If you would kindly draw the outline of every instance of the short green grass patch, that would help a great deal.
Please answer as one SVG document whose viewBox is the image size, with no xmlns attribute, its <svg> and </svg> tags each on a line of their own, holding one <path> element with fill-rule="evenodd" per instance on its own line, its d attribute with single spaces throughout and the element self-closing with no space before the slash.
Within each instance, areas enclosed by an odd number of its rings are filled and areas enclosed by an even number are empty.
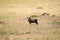
<svg viewBox="0 0 60 40">
<path fill-rule="evenodd" d="M 38 15 L 31 15 L 31 17 L 38 17 Z"/>
<path fill-rule="evenodd" d="M 15 15 L 0 15 L 0 19 L 5 19 L 14 18 L 18 17 Z"/>
<path fill-rule="evenodd" d="M 50 24 L 60 24 L 60 22 L 50 22 Z"/>
</svg>

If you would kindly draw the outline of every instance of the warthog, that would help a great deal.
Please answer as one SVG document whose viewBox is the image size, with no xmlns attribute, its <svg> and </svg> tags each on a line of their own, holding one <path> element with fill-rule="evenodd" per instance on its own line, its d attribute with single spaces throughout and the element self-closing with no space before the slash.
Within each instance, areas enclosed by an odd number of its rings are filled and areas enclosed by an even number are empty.
<svg viewBox="0 0 60 40">
<path fill-rule="evenodd" d="M 29 24 L 34 23 L 38 24 L 38 20 L 36 19 L 32 19 L 31 17 L 27 17 Z"/>
</svg>

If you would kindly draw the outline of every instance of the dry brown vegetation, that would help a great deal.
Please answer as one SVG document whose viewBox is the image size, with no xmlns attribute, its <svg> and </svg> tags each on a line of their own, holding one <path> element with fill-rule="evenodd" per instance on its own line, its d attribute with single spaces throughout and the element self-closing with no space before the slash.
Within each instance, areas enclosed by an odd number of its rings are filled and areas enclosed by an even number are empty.
<svg viewBox="0 0 60 40">
<path fill-rule="evenodd" d="M 58 0 L 0 0 L 0 40 L 60 40 L 60 1 Z M 30 25 L 27 20 L 27 17 L 37 18 L 38 19 L 38 23 L 40 24 L 36 25 L 35 23 L 33 23 Z M 40 15 L 42 14 L 45 13 L 50 14 L 48 15 Z"/>
<path fill-rule="evenodd" d="M 0 19 L 3 20 L 5 22 L 4 26 L 1 22 L 0 25 L 0 40 L 60 40 L 59 36 L 60 38 L 60 17 L 58 16 L 53 17 L 51 16 L 39 16 L 37 17 L 39 24 L 39 25 L 34 24 L 34 23 L 30 25 L 27 20 L 28 19 L 22 18 L 17 18 L 19 17 L 15 18 L 11 18 L 7 19 L 9 18 L 5 19 Z M 36 17 L 36 16 L 35 15 L 35 17 Z"/>
</svg>

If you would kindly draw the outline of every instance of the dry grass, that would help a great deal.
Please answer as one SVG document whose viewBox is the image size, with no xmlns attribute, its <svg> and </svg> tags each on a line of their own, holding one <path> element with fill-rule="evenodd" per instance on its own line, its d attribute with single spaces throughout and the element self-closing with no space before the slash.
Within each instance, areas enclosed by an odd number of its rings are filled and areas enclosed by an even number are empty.
<svg viewBox="0 0 60 40">
<path fill-rule="evenodd" d="M 60 14 L 59 16 L 60 12 L 60 1 L 54 0 L 53 1 L 51 0 L 43 1 L 45 0 L 41 1 L 40 0 L 36 1 L 38 0 L 33 0 L 33 3 L 32 0 L 31 1 L 27 0 L 29 1 L 25 0 L 27 1 L 22 1 L 22 3 L 18 4 L 8 4 L 6 4 L 11 2 L 9 0 L 7 3 L 7 0 L 6 1 L 6 2 L 4 1 L 2 0 L 2 3 L 1 0 L 0 1 L 2 4 L 0 6 L 0 23 L 1 21 L 0 26 L 0 40 L 60 40 Z M 39 25 L 33 24 L 30 25 L 28 22 L 26 17 L 32 16 L 30 15 L 33 15 L 33 17 L 37 17 Z M 51 15 L 48 16 L 41 16 L 42 13 L 47 13 Z M 38 7 L 42 7 L 44 9 L 37 9 Z M 54 17 L 52 17 L 52 15 L 57 15 Z M 11 0 L 12 2 L 13 3 L 14 1 Z M 18 3 L 16 0 L 15 1 L 15 3 L 17 2 Z M 17 1 L 21 2 L 19 0 Z M 37 15 L 39 16 L 36 16 Z"/>
<path fill-rule="evenodd" d="M 0 24 L 0 35 L 1 35 L 1 37 L 0 40 L 60 40 L 60 38 L 59 38 L 60 36 L 59 35 L 60 35 L 60 28 L 58 28 L 58 24 L 60 24 L 60 22 L 57 22 L 58 21 L 56 18 L 60 19 L 58 17 L 48 17 L 48 16 L 45 16 L 45 17 L 44 16 L 42 17 L 42 16 L 38 17 L 38 22 L 39 22 L 39 25 L 36 25 L 36 24 L 31 24 L 30 26 L 26 19 L 22 18 L 22 19 L 19 19 L 19 18 L 10 19 L 8 21 L 6 21 L 6 24 L 3 25 L 3 24 Z M 4 39 L 2 39 L 3 37 Z M 4 37 L 4 36 L 6 36 Z M 8 18 L 7 19 L 8 19 Z M 5 21 L 5 20 L 4 20 Z M 56 22 L 55 22 L 56 21 Z M 60 26 L 60 25 L 59 25 Z"/>
</svg>

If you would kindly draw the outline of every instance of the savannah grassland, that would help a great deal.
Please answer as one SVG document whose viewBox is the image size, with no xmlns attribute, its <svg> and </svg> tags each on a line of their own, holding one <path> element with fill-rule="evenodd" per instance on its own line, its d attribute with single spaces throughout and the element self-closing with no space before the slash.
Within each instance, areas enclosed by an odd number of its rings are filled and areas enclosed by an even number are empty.
<svg viewBox="0 0 60 40">
<path fill-rule="evenodd" d="M 60 40 L 60 0 L 0 0 L 0 40 Z M 32 15 L 38 15 L 37 20 L 38 18 L 38 22 L 39 24 L 38 25 L 34 24 L 31 24 L 31 26 L 28 22 L 26 17 L 28 17 Z M 42 13 L 47 13 L 51 15 L 48 16 L 41 16 Z M 52 15 L 57 15 L 54 17 L 52 17 Z M 37 8 L 40 7 L 39 9 Z"/>
</svg>

